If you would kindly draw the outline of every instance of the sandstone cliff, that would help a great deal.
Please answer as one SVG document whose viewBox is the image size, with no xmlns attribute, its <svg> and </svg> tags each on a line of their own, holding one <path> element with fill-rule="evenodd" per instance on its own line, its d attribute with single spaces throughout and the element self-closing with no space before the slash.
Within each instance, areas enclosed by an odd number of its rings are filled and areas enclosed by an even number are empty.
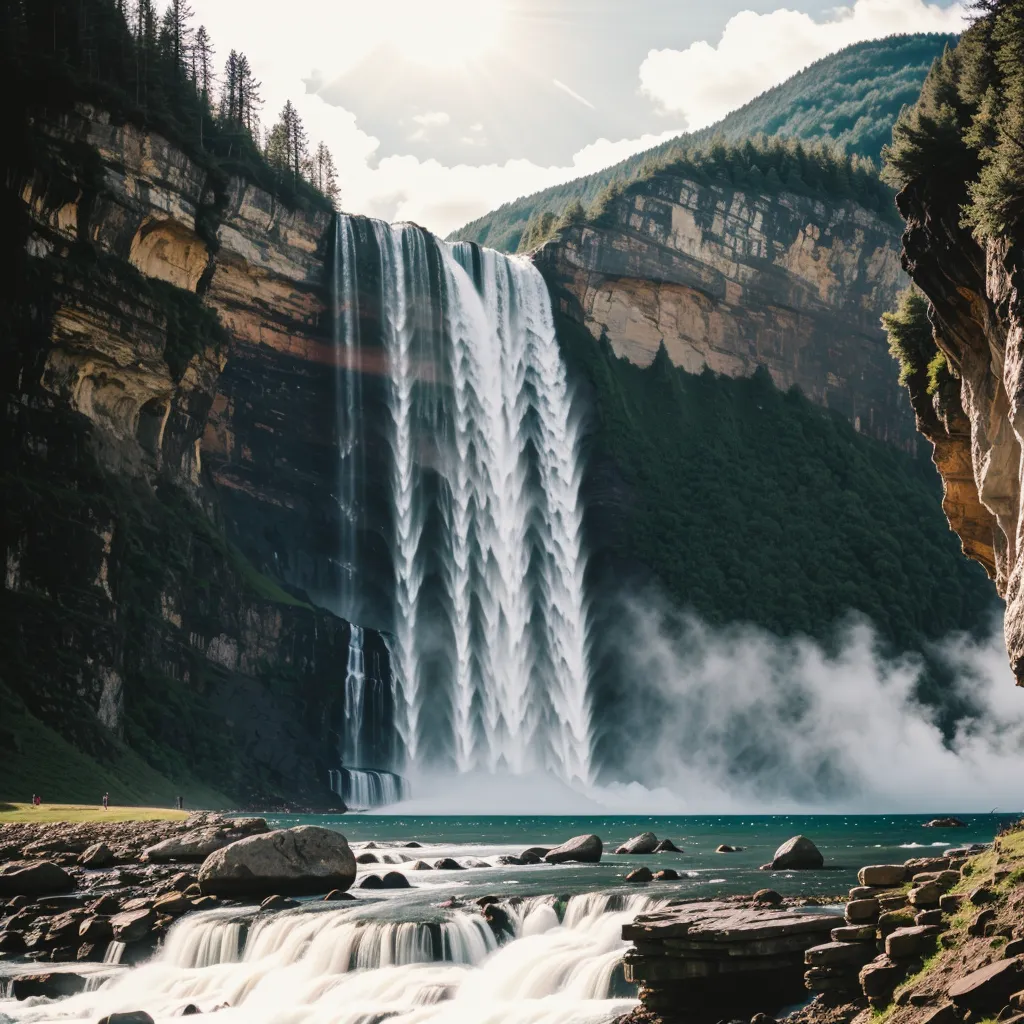
<svg viewBox="0 0 1024 1024">
<path fill-rule="evenodd" d="M 1024 432 L 1021 402 L 1024 397 L 1024 307 L 1020 291 L 1021 257 L 1011 238 L 979 244 L 961 224 L 961 195 L 951 195 L 921 179 L 905 188 L 896 201 L 908 225 L 904 234 L 903 266 L 930 301 L 934 339 L 958 381 L 930 396 L 921 371 L 907 380 L 919 430 L 934 443 L 934 460 L 944 481 L 943 509 L 961 540 L 965 554 L 982 564 L 1006 602 L 1004 639 L 1018 685 L 1024 685 L 1024 594 L 1022 590 L 1021 442 Z"/>
<path fill-rule="evenodd" d="M 899 391 L 878 319 L 903 285 L 898 256 L 898 231 L 888 222 L 851 201 L 826 202 L 788 193 L 749 194 L 730 187 L 699 184 L 677 174 L 662 173 L 612 201 L 597 226 L 570 227 L 534 257 L 561 301 L 562 311 L 586 326 L 595 338 L 607 337 L 615 353 L 641 366 L 649 365 L 662 344 L 673 364 L 693 374 L 705 368 L 733 377 L 748 376 L 764 365 L 781 390 L 797 385 L 812 401 L 844 414 L 858 431 L 911 450 L 915 444 L 912 424 Z"/>
<path fill-rule="evenodd" d="M 224 533 L 221 495 L 233 496 L 229 525 L 242 535 L 260 516 L 248 508 L 293 506 L 302 492 L 287 475 L 293 455 L 279 408 L 235 426 L 240 381 L 253 380 L 279 398 L 299 393 L 306 368 L 333 364 L 323 273 L 331 219 L 329 211 L 287 209 L 250 183 L 210 173 L 155 134 L 114 123 L 101 111 L 79 106 L 75 112 L 38 121 L 39 156 L 35 173 L 16 182 L 3 207 L 14 228 L 4 238 L 11 274 L 4 289 L 5 505 L 0 524 L 5 560 L 0 694 L 12 725 L 21 713 L 43 721 L 103 765 L 126 743 L 183 788 L 200 783 L 233 799 L 302 798 L 327 802 L 327 770 L 335 766 L 349 625 L 261 575 Z M 274 447 L 258 480 L 245 472 L 253 449 L 268 434 Z M 46 754 L 3 734 L 22 761 L 45 761 Z M 313 440 L 326 449 L 334 438 Z"/>
</svg>

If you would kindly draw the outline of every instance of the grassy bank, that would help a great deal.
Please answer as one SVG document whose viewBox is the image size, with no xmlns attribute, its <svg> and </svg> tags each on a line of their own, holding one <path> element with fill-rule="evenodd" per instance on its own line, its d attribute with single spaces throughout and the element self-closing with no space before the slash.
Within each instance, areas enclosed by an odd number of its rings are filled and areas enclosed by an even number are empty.
<svg viewBox="0 0 1024 1024">
<path fill-rule="evenodd" d="M 78 804 L 43 804 L 37 807 L 27 803 L 1 803 L 0 808 L 0 824 L 6 823 L 99 822 L 113 822 L 155 820 L 184 820 L 190 812 L 158 807 L 121 807 L 113 806 L 106 810 L 101 807 Z"/>
</svg>

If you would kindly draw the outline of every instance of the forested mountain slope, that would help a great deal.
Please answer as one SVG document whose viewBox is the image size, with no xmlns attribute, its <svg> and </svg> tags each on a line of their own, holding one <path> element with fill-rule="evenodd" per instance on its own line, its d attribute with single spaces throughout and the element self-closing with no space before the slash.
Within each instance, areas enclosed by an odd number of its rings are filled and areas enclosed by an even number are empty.
<svg viewBox="0 0 1024 1024">
<path fill-rule="evenodd" d="M 450 239 L 469 240 L 505 251 L 516 251 L 529 222 L 548 212 L 559 218 L 575 199 L 588 208 L 609 185 L 639 177 L 651 163 L 660 164 L 677 160 L 688 146 L 705 144 L 717 135 L 733 143 L 761 134 L 840 143 L 851 153 L 877 160 L 902 106 L 915 102 L 930 65 L 948 45 L 956 44 L 956 36 L 933 34 L 901 35 L 855 44 L 820 60 L 707 129 L 679 137 L 597 173 L 513 201 L 453 232 Z"/>
</svg>

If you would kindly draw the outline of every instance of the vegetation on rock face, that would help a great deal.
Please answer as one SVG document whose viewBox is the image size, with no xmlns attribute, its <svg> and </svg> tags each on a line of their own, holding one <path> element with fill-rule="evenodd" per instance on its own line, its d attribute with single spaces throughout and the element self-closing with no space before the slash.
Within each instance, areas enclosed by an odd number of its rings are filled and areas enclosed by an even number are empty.
<svg viewBox="0 0 1024 1024">
<path fill-rule="evenodd" d="M 607 187 L 625 184 L 641 176 L 652 164 L 665 163 L 670 152 L 701 148 L 717 137 L 731 145 L 761 134 L 837 145 L 849 154 L 877 161 L 901 108 L 915 100 L 930 66 L 947 45 L 955 44 L 956 36 L 917 34 L 858 43 L 818 61 L 787 81 L 761 95 L 710 128 L 675 139 L 597 173 L 513 201 L 453 232 L 450 239 L 474 241 L 504 251 L 529 250 L 552 234 L 551 228 L 574 199 L 589 209 Z M 550 214 L 547 226 L 538 234 L 537 226 L 546 214 Z"/>
<path fill-rule="evenodd" d="M 751 621 L 781 635 L 800 633 L 826 639 L 849 610 L 870 617 L 881 636 L 899 650 L 919 649 L 927 639 L 988 626 L 996 605 L 995 591 L 981 568 L 964 560 L 940 508 L 940 484 L 932 463 L 858 434 L 844 418 L 817 407 L 796 390 L 778 391 L 765 369 L 748 378 L 733 379 L 706 372 L 695 376 L 673 367 L 664 348 L 647 369 L 615 356 L 607 342 L 597 342 L 578 323 L 559 317 L 559 339 L 572 371 L 588 383 L 593 424 L 591 467 L 605 481 L 589 502 L 599 515 L 614 478 L 625 491 L 606 521 L 596 527 L 602 549 L 593 556 L 599 573 L 603 563 L 610 578 L 620 578 L 626 566 L 641 564 L 677 604 L 690 607 L 711 624 Z"/>
<path fill-rule="evenodd" d="M 963 220 L 980 240 L 1018 231 L 1024 212 L 1024 0 L 988 0 L 975 6 L 980 15 L 955 48 L 947 49 L 931 70 L 915 105 L 904 110 L 894 126 L 892 144 L 884 150 L 886 180 L 900 188 L 921 179 L 963 198 Z"/>
<path fill-rule="evenodd" d="M 890 352 L 900 365 L 899 382 L 906 386 L 919 373 L 927 378 L 926 393 L 931 396 L 952 385 L 954 380 L 944 354 L 938 349 L 934 339 L 932 326 L 928 316 L 929 302 L 916 288 L 912 287 L 901 294 L 896 309 L 883 315 L 882 324 L 888 336 Z"/>
<path fill-rule="evenodd" d="M 277 144 L 264 148 L 261 128 L 259 86 L 244 55 L 232 50 L 226 62 L 220 97 L 215 96 L 214 45 L 204 27 L 191 28 L 192 12 L 182 0 L 174 0 L 160 21 L 152 0 L 141 0 L 129 6 L 124 0 L 8 0 L 0 6 L 0 84 L 7 99 L 6 117 L 19 133 L 33 108 L 61 111 L 81 102 L 93 102 L 118 119 L 161 134 L 222 181 L 230 174 L 241 174 L 284 200 L 329 207 L 338 197 L 334 163 L 324 146 L 311 158 L 300 121 L 291 107 L 286 163 Z M 270 139 L 280 141 L 282 125 L 270 131 Z"/>
</svg>

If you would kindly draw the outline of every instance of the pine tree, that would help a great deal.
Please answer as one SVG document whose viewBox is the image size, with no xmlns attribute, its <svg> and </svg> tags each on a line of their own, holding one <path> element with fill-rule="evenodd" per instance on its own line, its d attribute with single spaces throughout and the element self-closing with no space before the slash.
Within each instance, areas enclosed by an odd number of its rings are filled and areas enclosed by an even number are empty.
<svg viewBox="0 0 1024 1024">
<path fill-rule="evenodd" d="M 238 53 L 237 58 L 237 94 L 238 112 L 237 121 L 247 132 L 254 141 L 258 139 L 260 130 L 260 113 L 263 101 L 260 95 L 261 82 L 256 82 L 247 58 L 244 53 Z"/>
<path fill-rule="evenodd" d="M 211 101 L 211 96 L 215 77 L 213 67 L 213 60 L 215 53 L 210 37 L 205 27 L 201 25 L 196 31 L 194 43 L 192 48 L 194 73 L 193 78 L 197 91 L 208 105 Z"/>
<path fill-rule="evenodd" d="M 189 23 L 194 13 L 188 4 L 186 0 L 171 0 L 165 12 L 165 25 L 169 35 L 169 55 L 174 62 L 175 66 L 184 68 L 187 62 L 192 34 L 192 30 Z"/>
<path fill-rule="evenodd" d="M 311 181 L 320 193 L 330 200 L 336 207 L 340 196 L 340 191 L 338 185 L 337 170 L 331 152 L 322 141 L 318 146 L 312 161 Z"/>
</svg>

